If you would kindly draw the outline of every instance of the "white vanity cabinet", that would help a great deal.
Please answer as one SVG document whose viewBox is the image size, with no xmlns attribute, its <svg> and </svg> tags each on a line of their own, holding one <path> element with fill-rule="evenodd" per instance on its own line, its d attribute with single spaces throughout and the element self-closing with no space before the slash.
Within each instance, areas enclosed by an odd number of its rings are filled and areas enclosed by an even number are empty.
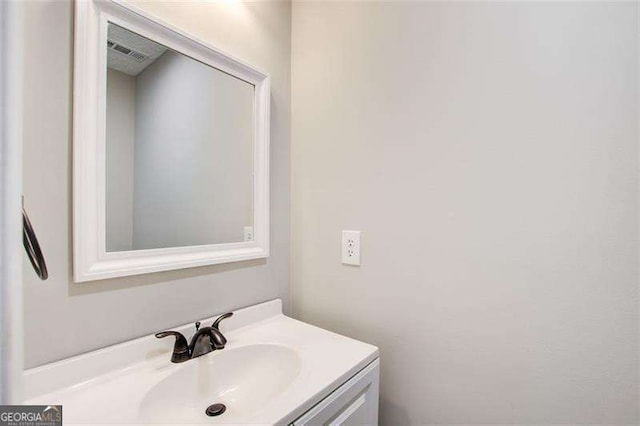
<svg viewBox="0 0 640 426">
<path fill-rule="evenodd" d="M 293 426 L 307 425 L 311 426 L 322 425 L 377 425 L 378 421 L 379 370 L 380 359 L 376 359 L 303 415 L 293 422 Z"/>
</svg>

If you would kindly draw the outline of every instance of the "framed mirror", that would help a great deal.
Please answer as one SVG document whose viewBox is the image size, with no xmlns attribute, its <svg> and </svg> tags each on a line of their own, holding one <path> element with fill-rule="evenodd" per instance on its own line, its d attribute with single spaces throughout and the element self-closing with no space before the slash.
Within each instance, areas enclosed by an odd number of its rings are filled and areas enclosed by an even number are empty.
<svg viewBox="0 0 640 426">
<path fill-rule="evenodd" d="M 201 41 L 148 15 L 125 2 L 89 0 L 75 3 L 74 130 L 74 275 L 77 282 L 267 257 L 269 252 L 269 75 Z"/>
</svg>

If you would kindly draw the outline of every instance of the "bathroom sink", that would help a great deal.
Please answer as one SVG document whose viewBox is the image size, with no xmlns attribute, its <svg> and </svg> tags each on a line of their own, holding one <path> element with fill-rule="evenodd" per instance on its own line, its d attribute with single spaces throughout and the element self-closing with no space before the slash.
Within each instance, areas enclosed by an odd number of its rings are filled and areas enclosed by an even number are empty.
<svg viewBox="0 0 640 426">
<path fill-rule="evenodd" d="M 262 407 L 289 387 L 300 373 L 301 359 L 295 351 L 285 346 L 270 344 L 255 344 L 217 352 L 183 364 L 174 372 L 151 388 L 141 402 L 140 415 L 146 421 L 154 423 L 182 423 L 187 419 L 192 422 L 202 418 L 202 422 L 211 422 L 205 412 L 206 408 L 215 403 L 223 403 L 226 407 L 225 417 L 238 413 L 248 414 Z"/>
<path fill-rule="evenodd" d="M 171 363 L 174 342 L 150 335 L 29 370 L 25 374 L 25 403 L 38 405 L 60 404 L 64 405 L 64 425 L 100 424 L 119 425 L 164 424 L 196 425 L 203 424 L 290 424 L 377 358 L 379 353 L 376 347 L 344 337 L 285 316 L 280 299 L 234 311 L 234 316 L 222 323 L 221 331 L 227 339 L 226 347 L 180 363 Z M 215 404 L 224 404 L 227 410 L 214 417 L 207 416 L 206 409 Z M 171 329 L 189 336 L 195 331 L 191 322 Z M 214 322 L 212 317 L 200 320 L 204 325 Z"/>
</svg>

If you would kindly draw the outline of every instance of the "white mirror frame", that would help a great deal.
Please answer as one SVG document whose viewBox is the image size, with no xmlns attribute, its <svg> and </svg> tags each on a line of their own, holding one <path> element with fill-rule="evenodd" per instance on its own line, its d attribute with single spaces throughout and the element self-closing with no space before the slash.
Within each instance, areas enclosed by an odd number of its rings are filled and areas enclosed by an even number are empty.
<svg viewBox="0 0 640 426">
<path fill-rule="evenodd" d="M 269 253 L 269 163 L 270 79 L 267 74 L 226 54 L 194 37 L 147 14 L 134 6 L 118 0 L 78 0 L 75 4 L 75 32 L 73 142 L 73 175 L 74 280 L 79 282 L 268 257 Z M 107 43 L 107 27 L 109 22 L 114 23 L 206 64 L 255 85 L 254 116 L 253 201 L 254 241 L 116 252 L 106 252 L 105 187 L 105 147 Z"/>
</svg>

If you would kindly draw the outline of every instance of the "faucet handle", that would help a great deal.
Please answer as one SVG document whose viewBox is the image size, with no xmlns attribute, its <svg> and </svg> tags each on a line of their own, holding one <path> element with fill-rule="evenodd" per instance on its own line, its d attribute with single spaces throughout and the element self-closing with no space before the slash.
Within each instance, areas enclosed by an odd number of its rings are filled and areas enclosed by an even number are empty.
<svg viewBox="0 0 640 426">
<path fill-rule="evenodd" d="M 180 333 L 175 331 L 164 331 L 155 334 L 155 337 L 159 339 L 170 336 L 175 336 L 175 341 L 171 361 L 175 363 L 179 363 L 190 359 L 189 348 L 186 338 Z"/>
<path fill-rule="evenodd" d="M 183 335 L 179 332 L 175 331 L 163 331 L 155 334 L 155 337 L 159 339 L 170 336 L 175 336 L 176 338 L 176 342 L 181 341 L 179 340 L 185 339 L 186 342 L 186 340 Z"/>
<path fill-rule="evenodd" d="M 213 328 L 219 329 L 219 325 L 221 321 L 232 316 L 233 316 L 233 312 L 229 312 L 222 315 L 215 320 L 212 325 Z"/>
<path fill-rule="evenodd" d="M 196 333 L 199 329 L 201 324 L 202 323 L 198 321 L 196 322 L 195 323 Z"/>
</svg>

